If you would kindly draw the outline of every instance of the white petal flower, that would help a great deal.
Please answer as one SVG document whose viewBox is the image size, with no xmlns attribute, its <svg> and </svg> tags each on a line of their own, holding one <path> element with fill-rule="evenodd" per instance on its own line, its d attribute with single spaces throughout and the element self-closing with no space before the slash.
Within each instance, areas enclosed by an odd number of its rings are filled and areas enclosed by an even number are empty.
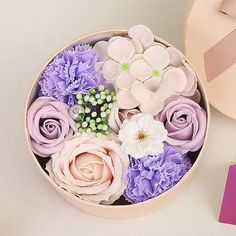
<svg viewBox="0 0 236 236">
<path fill-rule="evenodd" d="M 111 42 L 108 48 L 108 54 L 110 58 L 116 61 L 121 64 L 130 62 L 130 61 L 134 54 L 134 49 L 133 45 L 128 39 L 124 38 L 119 38 Z"/>
<path fill-rule="evenodd" d="M 117 95 L 117 101 L 119 105 L 122 109 L 131 109 L 139 106 L 140 111 L 144 113 L 149 113 L 153 115 L 157 114 L 162 110 L 164 105 L 164 101 L 168 98 L 174 96 L 179 96 L 183 90 L 186 86 L 186 82 L 187 82 L 185 74 L 180 68 L 171 67 L 164 71 L 162 79 L 157 87 L 154 91 L 146 84 L 139 81 L 135 81 L 131 86 L 130 90 L 126 91 L 120 90 Z"/>
<path fill-rule="evenodd" d="M 119 64 L 115 61 L 111 59 L 108 59 L 104 64 L 102 69 L 104 78 L 106 79 L 104 80 L 112 80 L 117 77 L 120 73 L 120 71 Z"/>
<path fill-rule="evenodd" d="M 184 72 L 187 79 L 187 83 L 185 88 L 184 89 L 181 93 L 181 95 L 186 96 L 193 96 L 197 88 L 197 77 L 196 73 L 195 73 L 190 65 L 185 61 L 183 66 L 178 67 L 181 68 Z"/>
<path fill-rule="evenodd" d="M 131 65 L 130 70 L 130 74 L 131 72 L 132 76 L 143 82 L 147 83 L 150 87 L 157 88 L 160 82 L 163 72 L 164 69 L 169 65 L 170 61 L 170 57 L 165 47 L 159 44 L 157 44 L 150 47 L 144 51 L 142 59 L 135 60 Z"/>
<path fill-rule="evenodd" d="M 197 79 L 196 75 L 186 60 L 183 54 L 177 49 L 173 47 L 167 47 L 160 43 L 154 42 L 154 36 L 150 29 L 143 25 L 137 25 L 130 28 L 128 32 L 128 36 L 115 36 L 109 39 L 108 42 L 102 41 L 94 45 L 94 49 L 98 52 L 101 61 L 103 76 L 107 84 L 112 82 L 117 90 L 117 102 L 120 109 L 132 109 L 138 107 L 142 113 L 149 113 L 156 116 L 163 108 L 165 100 L 170 97 L 182 95 L 187 96 L 193 96 L 197 86 Z"/>
<path fill-rule="evenodd" d="M 170 64 L 173 66 L 177 67 L 183 65 L 183 63 L 185 59 L 184 55 L 177 49 L 173 47 L 168 47 L 167 50 L 168 54 L 169 52 L 170 60 Z"/>
<path fill-rule="evenodd" d="M 102 69 L 103 75 L 105 80 L 113 80 L 118 88 L 121 89 L 125 90 L 129 89 L 132 84 L 135 80 L 135 78 L 130 74 L 129 70 L 132 59 L 134 57 L 135 53 L 135 49 L 133 44 L 130 40 L 123 37 L 118 37 L 114 38 L 113 36 L 113 40 L 110 41 L 108 46 L 107 51 L 109 58 L 104 64 Z M 136 41 L 136 45 L 138 45 L 137 43 Z"/>
<path fill-rule="evenodd" d="M 123 151 L 135 158 L 140 158 L 147 155 L 156 155 L 160 154 L 163 150 L 164 145 L 163 143 L 167 138 L 167 131 L 164 127 L 163 123 L 158 121 L 154 120 L 153 116 L 146 114 L 138 114 L 133 116 L 130 120 L 125 120 L 122 125 L 118 137 L 121 142 L 122 142 L 121 147 Z"/>
<path fill-rule="evenodd" d="M 119 35 L 111 37 L 108 41 L 108 43 L 110 43 L 115 40 L 117 39 L 124 38 L 121 36 L 117 36 Z"/>
<path fill-rule="evenodd" d="M 130 90 L 120 90 L 117 94 L 117 100 L 118 104 L 121 109 L 131 109 L 136 107 L 140 104 L 139 103 L 131 93 Z"/>
<path fill-rule="evenodd" d="M 94 45 L 93 49 L 95 50 L 99 57 L 99 61 L 102 62 L 107 60 L 108 58 L 108 47 L 109 45 L 107 41 L 99 41 Z"/>
<path fill-rule="evenodd" d="M 136 54 L 140 54 L 143 53 L 143 49 L 144 50 L 142 46 L 142 45 L 138 39 L 131 39 L 131 43 L 133 44 L 135 51 Z"/>
<path fill-rule="evenodd" d="M 180 95 L 186 86 L 187 80 L 184 72 L 180 68 L 170 67 L 165 72 L 162 79 L 158 89 L 155 93 L 156 97 L 157 98 L 163 101 L 172 96 Z"/>
<path fill-rule="evenodd" d="M 185 74 L 187 81 L 186 86 L 181 93 L 181 95 L 186 96 L 193 96 L 197 88 L 197 76 L 190 65 L 186 62 L 186 59 L 184 55 L 177 49 L 173 47 L 168 47 L 167 50 L 169 54 L 170 58 L 170 65 L 177 67 L 183 70 Z"/>
<path fill-rule="evenodd" d="M 149 28 L 144 25 L 135 25 L 129 29 L 128 34 L 130 37 L 130 38 L 134 39 L 139 40 L 141 44 L 142 44 L 144 48 L 147 48 L 154 44 L 154 36 L 152 32 Z"/>
</svg>

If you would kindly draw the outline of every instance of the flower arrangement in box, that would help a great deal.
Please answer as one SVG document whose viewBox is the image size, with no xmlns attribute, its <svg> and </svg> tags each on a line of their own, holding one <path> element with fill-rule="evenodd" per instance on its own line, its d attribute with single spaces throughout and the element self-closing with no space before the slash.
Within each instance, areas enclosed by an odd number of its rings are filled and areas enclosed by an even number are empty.
<svg viewBox="0 0 236 236">
<path fill-rule="evenodd" d="M 48 63 L 37 78 L 27 107 L 26 118 L 27 134 L 31 149 L 44 172 L 53 184 L 75 200 L 94 205 L 136 205 L 155 198 L 175 186 L 192 168 L 205 141 L 208 119 L 208 112 L 204 94 L 196 74 L 191 67 L 182 53 L 175 48 L 156 39 L 150 29 L 143 25 L 137 25 L 130 28 L 127 33 L 113 34 L 100 39 L 77 42 L 61 51 Z"/>
</svg>

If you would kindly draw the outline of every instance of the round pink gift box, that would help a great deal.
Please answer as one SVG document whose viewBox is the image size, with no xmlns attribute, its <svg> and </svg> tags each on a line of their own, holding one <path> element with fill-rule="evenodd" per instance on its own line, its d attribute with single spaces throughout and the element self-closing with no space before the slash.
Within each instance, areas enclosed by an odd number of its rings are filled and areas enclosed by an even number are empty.
<svg viewBox="0 0 236 236">
<path fill-rule="evenodd" d="M 236 55 L 235 45 L 236 31 L 236 19 L 234 13 L 236 14 L 235 4 L 235 0 L 192 0 L 190 5 L 185 30 L 185 52 L 190 62 L 195 68 L 207 92 L 211 104 L 217 109 L 229 117 L 236 119 L 236 111 L 235 107 L 236 99 L 236 92 L 235 94 L 236 82 L 235 78 L 236 70 Z"/>
<path fill-rule="evenodd" d="M 161 207 L 172 198 L 176 196 L 186 185 L 191 179 L 191 178 L 196 171 L 203 154 L 206 144 L 208 134 L 210 117 L 210 112 L 207 98 L 206 93 L 200 81 L 198 81 L 198 87 L 202 95 L 202 104 L 208 115 L 208 120 L 205 140 L 202 148 L 195 162 L 192 167 L 176 185 L 170 189 L 163 193 L 157 197 L 143 202 L 131 205 L 101 205 L 88 202 L 81 199 L 69 193 L 58 186 L 46 173 L 42 168 L 39 163 L 31 149 L 30 145 L 30 141 L 27 130 L 26 125 L 26 114 L 28 109 L 34 98 L 37 91 L 37 82 L 41 74 L 46 66 L 51 60 L 54 56 L 46 63 L 34 80 L 31 87 L 27 100 L 25 110 L 25 132 L 28 146 L 30 150 L 32 158 L 42 174 L 47 180 L 57 191 L 60 195 L 70 203 L 76 207 L 87 213 L 98 216 L 113 219 L 121 219 L 132 218 L 142 216 L 148 214 L 157 210 Z M 109 30 L 95 33 L 82 37 L 75 41 L 67 45 L 64 49 L 70 46 L 77 44 L 87 43 L 92 44 L 100 40 L 106 40 L 114 36 L 120 35 L 122 36 L 127 35 L 127 30 Z M 167 46 L 172 46 L 160 38 L 155 37 L 155 40 L 164 44 Z"/>
</svg>

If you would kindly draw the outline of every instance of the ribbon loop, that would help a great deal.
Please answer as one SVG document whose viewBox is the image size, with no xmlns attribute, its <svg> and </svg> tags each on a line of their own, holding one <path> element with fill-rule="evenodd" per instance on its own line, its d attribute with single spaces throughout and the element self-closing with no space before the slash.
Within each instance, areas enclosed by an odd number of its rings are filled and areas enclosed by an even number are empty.
<svg viewBox="0 0 236 236">
<path fill-rule="evenodd" d="M 236 30 L 233 30 L 232 32 L 227 35 L 221 40 L 208 50 L 204 53 L 204 61 L 205 71 L 208 82 L 212 81 L 213 80 L 231 66 L 236 63 Z M 221 3 L 220 11 L 225 14 L 229 15 L 236 18 L 236 0 L 224 0 L 222 4 Z"/>
<path fill-rule="evenodd" d="M 222 4 L 221 3 L 220 11 L 225 14 L 229 15 L 236 18 L 236 0 L 224 0 Z"/>
</svg>

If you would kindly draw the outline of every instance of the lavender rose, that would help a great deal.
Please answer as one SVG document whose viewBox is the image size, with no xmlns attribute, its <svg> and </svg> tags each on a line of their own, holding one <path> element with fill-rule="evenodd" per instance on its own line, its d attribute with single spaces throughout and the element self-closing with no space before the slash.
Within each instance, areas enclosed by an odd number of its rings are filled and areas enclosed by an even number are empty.
<svg viewBox="0 0 236 236">
<path fill-rule="evenodd" d="M 49 172 L 49 176 L 60 186 L 69 192 L 89 202 L 105 204 L 111 204 L 122 195 L 126 186 L 123 176 L 124 172 L 127 170 L 129 163 L 128 155 L 122 153 L 119 145 L 113 140 L 104 137 L 98 138 L 91 134 L 82 134 L 77 133 L 72 139 L 66 142 L 64 148 L 59 152 L 52 155 L 52 159 L 48 162 L 46 168 Z"/>
<path fill-rule="evenodd" d="M 46 157 L 59 151 L 63 148 L 65 140 L 70 140 L 76 130 L 75 123 L 69 115 L 68 110 L 69 110 L 69 106 L 53 98 L 47 97 L 38 97 L 33 103 L 30 107 L 27 114 L 27 126 L 28 130 L 31 140 L 31 144 L 33 152 L 43 157 Z"/>
<path fill-rule="evenodd" d="M 141 158 L 137 159 L 130 157 L 130 164 L 127 172 L 126 173 L 127 187 L 125 191 L 124 195 L 127 201 L 134 203 L 141 202 L 155 197 L 164 192 L 175 185 L 184 175 L 191 167 L 191 163 L 189 158 L 184 154 L 177 152 L 176 149 L 166 143 L 164 147 L 164 150 L 161 154 L 152 156 L 148 155 Z"/>
<path fill-rule="evenodd" d="M 164 123 L 164 125 L 168 132 L 168 137 L 166 141 L 170 144 L 174 146 L 179 150 L 185 153 L 189 151 L 193 152 L 199 150 L 203 144 L 205 136 L 207 120 L 206 116 L 206 112 L 201 108 L 199 104 L 187 98 L 181 97 L 174 100 L 168 102 L 163 110 L 156 118 L 157 119 Z"/>
</svg>

